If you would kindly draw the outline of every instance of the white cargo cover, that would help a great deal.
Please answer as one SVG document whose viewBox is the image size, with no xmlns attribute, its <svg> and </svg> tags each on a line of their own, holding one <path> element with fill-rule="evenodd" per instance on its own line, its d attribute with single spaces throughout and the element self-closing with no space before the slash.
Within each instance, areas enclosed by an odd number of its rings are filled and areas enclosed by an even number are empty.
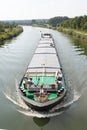
<svg viewBox="0 0 87 130">
<path fill-rule="evenodd" d="M 43 72 L 52 73 L 50 72 L 54 73 L 60 69 L 60 65 L 59 60 L 56 53 L 54 42 L 52 38 L 41 38 L 41 40 L 40 40 L 36 50 L 28 67 L 28 68 L 27 72 L 34 73 L 39 73 Z"/>
<path fill-rule="evenodd" d="M 56 48 L 37 48 L 35 52 L 36 53 L 51 53 L 54 54 L 52 53 L 56 54 L 55 49 Z"/>
</svg>

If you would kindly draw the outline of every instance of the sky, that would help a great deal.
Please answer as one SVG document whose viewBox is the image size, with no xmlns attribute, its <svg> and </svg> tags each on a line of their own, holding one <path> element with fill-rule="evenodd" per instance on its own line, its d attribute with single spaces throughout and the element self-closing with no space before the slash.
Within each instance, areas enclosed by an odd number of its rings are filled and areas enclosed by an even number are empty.
<svg viewBox="0 0 87 130">
<path fill-rule="evenodd" d="M 20 20 L 37 19 L 47 19 L 57 16 L 63 16 L 74 17 L 78 16 L 87 15 L 87 0 L 0 0 L 0 20 Z"/>
</svg>

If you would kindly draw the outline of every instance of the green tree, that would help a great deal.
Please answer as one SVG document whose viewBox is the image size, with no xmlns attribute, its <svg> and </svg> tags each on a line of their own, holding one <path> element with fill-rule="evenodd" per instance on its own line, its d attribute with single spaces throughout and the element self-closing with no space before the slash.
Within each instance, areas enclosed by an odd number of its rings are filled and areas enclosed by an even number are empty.
<svg viewBox="0 0 87 130">
<path fill-rule="evenodd" d="M 68 19 L 68 17 L 55 17 L 50 19 L 49 20 L 48 22 L 51 26 L 56 27 L 57 25 L 57 24 L 62 22 L 63 21 Z"/>
</svg>

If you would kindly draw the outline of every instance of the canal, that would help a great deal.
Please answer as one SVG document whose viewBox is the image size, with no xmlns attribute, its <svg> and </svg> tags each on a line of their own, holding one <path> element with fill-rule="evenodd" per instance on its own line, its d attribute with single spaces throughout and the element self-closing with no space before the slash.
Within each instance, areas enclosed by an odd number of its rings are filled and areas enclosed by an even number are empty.
<svg viewBox="0 0 87 130">
<path fill-rule="evenodd" d="M 87 96 L 87 45 L 77 40 L 70 39 L 69 37 L 54 30 L 47 29 L 34 27 L 24 26 L 24 32 L 19 35 L 19 36 L 14 38 L 11 40 L 5 41 L 4 45 L 0 44 L 0 129 L 15 130 L 49 130 L 47 129 L 54 130 L 52 129 L 59 130 L 86 130 L 87 128 Z M 20 98 L 17 91 L 18 91 L 18 85 L 21 80 L 22 77 L 27 68 L 27 67 L 30 62 L 41 36 L 41 32 L 47 32 L 52 33 L 55 43 L 58 54 L 64 74 L 66 80 L 67 88 L 67 92 L 66 96 L 61 104 L 54 107 L 51 111 L 42 113 L 37 112 L 32 110 L 25 105 Z"/>
</svg>

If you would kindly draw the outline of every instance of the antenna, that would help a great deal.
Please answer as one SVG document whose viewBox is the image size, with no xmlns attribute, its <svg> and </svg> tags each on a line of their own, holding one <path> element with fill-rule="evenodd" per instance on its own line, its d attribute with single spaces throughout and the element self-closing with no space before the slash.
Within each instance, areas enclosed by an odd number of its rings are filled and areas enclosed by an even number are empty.
<svg viewBox="0 0 87 130">
<path fill-rule="evenodd" d="M 42 82 L 44 82 L 43 76 L 44 77 L 45 76 L 46 68 L 45 69 L 45 64 L 42 64 L 43 69 L 42 74 Z"/>
</svg>

